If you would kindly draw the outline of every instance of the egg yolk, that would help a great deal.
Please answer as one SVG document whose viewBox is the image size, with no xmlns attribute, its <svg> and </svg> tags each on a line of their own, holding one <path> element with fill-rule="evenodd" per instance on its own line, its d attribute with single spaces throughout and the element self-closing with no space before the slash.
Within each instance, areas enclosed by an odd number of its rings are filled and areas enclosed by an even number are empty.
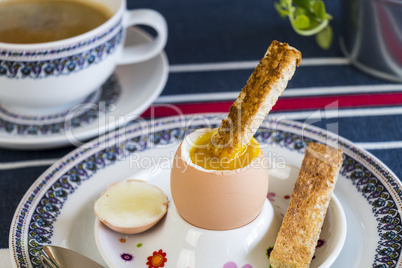
<svg viewBox="0 0 402 268">
<path fill-rule="evenodd" d="M 194 146 L 189 150 L 190 158 L 193 163 L 205 169 L 212 170 L 232 170 L 242 168 L 248 165 L 255 159 L 259 156 L 260 152 L 260 148 L 258 143 L 253 137 L 248 145 L 238 149 L 234 157 L 227 159 L 221 159 L 213 154 L 210 148 L 212 146 L 211 141 L 212 136 L 214 131 L 200 135 L 195 142 Z"/>
</svg>

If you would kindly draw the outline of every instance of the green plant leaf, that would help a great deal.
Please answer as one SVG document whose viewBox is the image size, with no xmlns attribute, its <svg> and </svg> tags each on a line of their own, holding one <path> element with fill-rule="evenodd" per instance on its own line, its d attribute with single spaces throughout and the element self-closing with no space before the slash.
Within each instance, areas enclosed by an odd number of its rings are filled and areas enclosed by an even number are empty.
<svg viewBox="0 0 402 268">
<path fill-rule="evenodd" d="M 323 0 L 278 0 L 273 4 L 278 13 L 282 18 L 289 17 L 290 22 L 294 31 L 299 34 L 305 36 L 309 36 L 316 35 L 317 44 L 324 49 L 328 49 L 331 45 L 333 37 L 332 29 L 329 25 L 329 21 L 333 18 L 331 15 L 326 13 L 325 5 Z"/>
<path fill-rule="evenodd" d="M 310 19 L 305 15 L 298 15 L 293 23 L 294 27 L 301 29 L 305 29 L 309 27 L 310 23 Z"/>
<path fill-rule="evenodd" d="M 316 35 L 316 41 L 319 46 L 323 49 L 326 50 L 330 48 L 332 42 L 333 36 L 332 28 L 329 25 L 326 27 L 320 32 Z"/>
<path fill-rule="evenodd" d="M 323 1 L 319 0 L 320 1 L 315 2 L 313 7 L 314 13 L 316 16 L 322 20 L 325 20 L 326 18 L 326 13 L 325 6 Z"/>
<path fill-rule="evenodd" d="M 309 9 L 313 8 L 314 4 L 316 0 L 293 0 L 294 5 L 301 7 L 305 7 L 303 8 Z"/>
<path fill-rule="evenodd" d="M 279 3 L 275 3 L 274 5 L 276 10 L 277 10 L 278 14 L 282 17 L 280 18 L 284 18 L 289 15 L 289 11 L 287 9 L 283 9 L 281 5 Z"/>
<path fill-rule="evenodd" d="M 287 8 L 287 0 L 280 0 L 279 3 L 283 8 Z"/>
<path fill-rule="evenodd" d="M 301 7 L 297 7 L 295 14 L 296 16 L 301 15 L 307 15 L 309 13 L 308 10 L 304 9 L 306 8 Z"/>
<path fill-rule="evenodd" d="M 310 30 L 315 29 L 319 24 L 319 23 L 316 18 L 314 14 L 309 14 L 307 15 L 310 21 L 309 27 L 306 29 Z"/>
</svg>

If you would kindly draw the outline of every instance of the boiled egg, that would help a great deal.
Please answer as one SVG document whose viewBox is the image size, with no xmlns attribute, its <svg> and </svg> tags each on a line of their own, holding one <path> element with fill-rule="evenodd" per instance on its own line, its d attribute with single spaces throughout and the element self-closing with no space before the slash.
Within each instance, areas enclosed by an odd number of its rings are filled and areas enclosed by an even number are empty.
<svg viewBox="0 0 402 268">
<path fill-rule="evenodd" d="M 95 203 L 94 208 L 95 214 L 99 220 L 112 230 L 126 234 L 134 234 L 146 231 L 152 227 L 161 220 L 167 211 L 169 200 L 163 191 L 157 187 L 144 181 L 136 180 L 124 180 L 111 185 L 106 189 Z"/>
<path fill-rule="evenodd" d="M 246 225 L 255 219 L 261 211 L 267 196 L 268 190 L 268 167 L 260 150 L 257 157 L 244 167 L 231 170 L 217 170 L 211 169 L 209 164 L 208 169 L 194 163 L 190 154 L 197 142 L 213 129 L 200 129 L 185 137 L 177 151 L 173 163 L 171 173 L 171 190 L 173 201 L 179 214 L 188 222 L 193 225 L 202 228 L 212 230 L 228 230 L 237 228 Z"/>
</svg>

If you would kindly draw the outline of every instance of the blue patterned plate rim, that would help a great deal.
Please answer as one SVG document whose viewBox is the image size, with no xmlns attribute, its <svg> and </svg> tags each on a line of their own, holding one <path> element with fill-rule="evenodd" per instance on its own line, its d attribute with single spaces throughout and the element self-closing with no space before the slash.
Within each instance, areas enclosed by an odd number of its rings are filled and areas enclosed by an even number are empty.
<svg viewBox="0 0 402 268">
<path fill-rule="evenodd" d="M 125 128 L 100 137 L 71 152 L 54 164 L 37 179 L 23 197 L 14 215 L 10 229 L 9 244 L 11 256 L 14 267 L 41 267 L 36 253 L 42 244 L 51 244 L 53 225 L 69 196 L 82 182 L 91 178 L 97 171 L 108 167 L 134 152 L 139 152 L 174 144 L 180 142 L 185 135 L 200 127 L 213 127 L 218 126 L 226 114 L 197 115 L 175 116 L 145 122 L 140 120 Z M 376 251 L 372 267 L 382 268 L 391 267 L 401 267 L 402 236 L 400 234 L 402 230 L 401 215 L 402 184 L 395 174 L 379 160 L 368 152 L 355 146 L 348 140 L 313 126 L 306 126 L 298 122 L 286 120 L 277 120 L 267 117 L 255 135 L 260 144 L 274 144 L 303 155 L 305 146 L 310 142 L 324 142 L 333 146 L 338 146 L 344 153 L 344 159 L 341 174 L 352 181 L 354 185 L 372 208 L 373 213 L 378 223 L 377 230 L 378 239 Z"/>
</svg>

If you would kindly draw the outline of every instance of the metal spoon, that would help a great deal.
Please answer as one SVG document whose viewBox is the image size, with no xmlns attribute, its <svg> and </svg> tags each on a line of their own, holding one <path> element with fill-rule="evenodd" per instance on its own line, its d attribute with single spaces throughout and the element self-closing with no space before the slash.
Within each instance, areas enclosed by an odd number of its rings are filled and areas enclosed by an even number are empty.
<svg viewBox="0 0 402 268">
<path fill-rule="evenodd" d="M 39 253 L 39 257 L 41 261 L 45 268 L 75 268 L 79 267 L 92 268 L 104 268 L 104 267 L 92 260 L 72 250 L 56 246 L 43 246 Z"/>
</svg>

